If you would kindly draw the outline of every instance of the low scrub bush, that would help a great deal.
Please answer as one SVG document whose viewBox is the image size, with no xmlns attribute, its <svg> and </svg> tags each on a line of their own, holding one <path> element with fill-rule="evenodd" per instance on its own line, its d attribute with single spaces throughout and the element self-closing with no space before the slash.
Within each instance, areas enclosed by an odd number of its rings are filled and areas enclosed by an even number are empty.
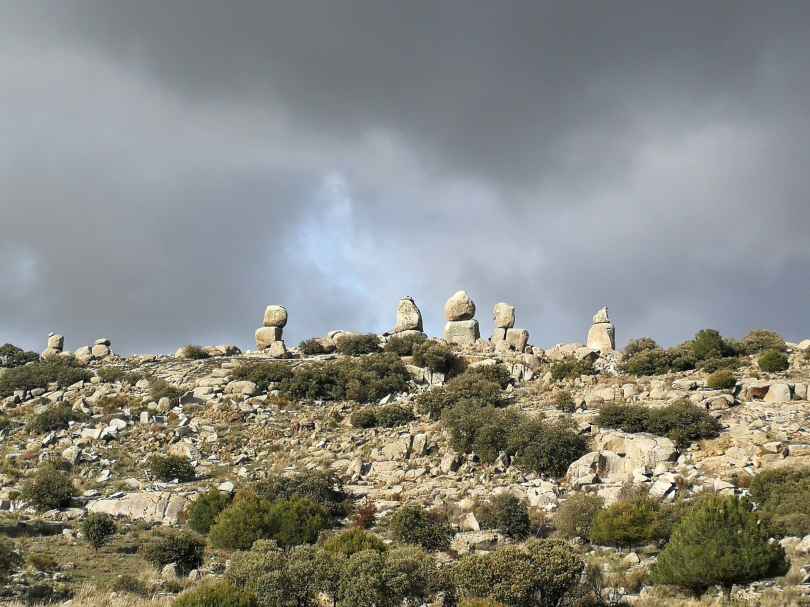
<svg viewBox="0 0 810 607">
<path fill-rule="evenodd" d="M 186 345 L 181 348 L 182 354 L 182 358 L 189 360 L 201 360 L 210 358 L 210 354 L 205 350 L 201 347 L 196 345 Z"/>
<path fill-rule="evenodd" d="M 589 542 L 591 538 L 591 532 L 595 517 L 604 508 L 604 499 L 597 495 L 586 493 L 573 493 L 561 505 L 554 518 L 554 528 L 565 538 L 581 537 Z"/>
<path fill-rule="evenodd" d="M 564 476 L 569 466 L 588 451 L 587 442 L 579 433 L 573 424 L 565 420 L 550 422 L 540 419 L 528 419 L 515 425 L 508 438 L 507 451 L 514 456 L 514 464 L 524 470 L 556 478 Z"/>
<path fill-rule="evenodd" d="M 36 352 L 26 351 L 9 343 L 0 346 L 0 368 L 8 368 L 19 367 L 29 363 L 39 360 L 39 356 Z"/>
<path fill-rule="evenodd" d="M 190 528 L 201 535 L 207 535 L 217 516 L 231 504 L 232 498 L 230 494 L 221 492 L 212 487 L 209 491 L 196 498 L 189 508 L 187 515 L 187 522 Z"/>
<path fill-rule="evenodd" d="M 0 582 L 5 581 L 16 569 L 22 565 L 23 561 L 22 557 L 16 551 L 13 543 L 5 538 L 0 537 Z"/>
<path fill-rule="evenodd" d="M 464 372 L 464 376 L 468 378 L 476 378 L 497 384 L 501 389 L 505 389 L 512 381 L 511 375 L 508 369 L 502 364 L 490 364 L 486 365 L 480 365 L 468 367 Z"/>
<path fill-rule="evenodd" d="M 677 446 L 684 447 L 701 438 L 716 437 L 722 425 L 704 410 L 684 399 L 660 408 L 651 408 L 640 405 L 609 404 L 600 409 L 596 422 L 599 426 L 618 429 L 629 433 L 646 432 L 670 438 Z"/>
<path fill-rule="evenodd" d="M 706 384 L 708 388 L 715 389 L 733 389 L 736 385 L 736 379 L 733 373 L 728 370 L 718 370 L 711 374 L 707 379 Z"/>
<path fill-rule="evenodd" d="M 103 367 L 96 372 L 96 374 L 102 382 L 109 383 L 114 383 L 122 381 L 126 374 L 123 369 L 116 367 Z"/>
<path fill-rule="evenodd" d="M 329 552 L 341 554 L 347 556 L 366 550 L 374 550 L 380 552 L 385 552 L 388 548 L 384 541 L 374 534 L 359 528 L 353 528 L 330 537 L 324 544 L 324 549 Z"/>
<path fill-rule="evenodd" d="M 384 346 L 384 352 L 391 352 L 401 356 L 409 356 L 414 355 L 416 349 L 427 341 L 427 337 L 422 333 L 415 333 L 403 335 L 392 335 Z"/>
<path fill-rule="evenodd" d="M 789 561 L 779 543 L 769 541 L 769 529 L 751 509 L 750 503 L 732 496 L 712 496 L 701 500 L 673 529 L 672 537 L 652 568 L 652 579 L 654 583 L 681 586 L 698 594 L 715 585 L 721 585 L 728 593 L 734 584 L 747 584 L 760 579 L 785 575 L 789 568 Z"/>
<path fill-rule="evenodd" d="M 691 342 L 687 342 L 697 361 L 707 360 L 713 358 L 721 358 L 737 356 L 738 352 L 734 344 L 721 336 L 719 332 L 713 329 L 705 329 L 698 332 L 695 337 Z"/>
<path fill-rule="evenodd" d="M 757 360 L 760 370 L 770 373 L 784 371 L 789 368 L 789 361 L 786 355 L 776 350 L 769 350 L 760 356 Z"/>
<path fill-rule="evenodd" d="M 188 482 L 196 479 L 196 474 L 193 466 L 187 457 L 172 455 L 160 456 L 162 455 L 153 455 L 148 462 L 149 473 L 155 478 L 164 482 L 169 482 L 176 479 L 181 482 Z"/>
<path fill-rule="evenodd" d="M 89 381 L 92 376 L 91 371 L 78 367 L 74 359 L 61 357 L 56 359 L 39 361 L 7 369 L 0 376 L 0 397 L 8 396 L 16 390 L 32 390 L 38 388 L 47 389 L 50 383 L 56 383 L 60 387 L 65 387 L 81 381 Z"/>
<path fill-rule="evenodd" d="M 576 410 L 576 404 L 574 398 L 569 391 L 563 390 L 555 394 L 553 398 L 557 408 L 562 411 L 568 413 L 574 413 Z"/>
<path fill-rule="evenodd" d="M 413 350 L 413 363 L 418 366 L 426 368 L 432 371 L 448 375 L 453 374 L 458 374 L 461 370 L 463 366 L 463 361 L 450 346 L 439 342 L 431 341 L 426 342 L 416 345 Z"/>
<path fill-rule="evenodd" d="M 290 398 L 297 399 L 332 401 L 337 400 L 352 400 L 363 403 L 377 401 L 389 394 L 406 391 L 410 377 L 406 368 L 398 356 L 392 353 L 372 354 L 359 359 L 346 359 L 335 361 L 322 361 L 304 365 L 296 368 L 291 377 L 281 382 L 280 391 Z"/>
<path fill-rule="evenodd" d="M 183 390 L 165 380 L 156 378 L 152 378 L 150 382 L 150 399 L 154 401 L 158 401 L 162 398 L 168 398 L 176 403 L 180 400 L 184 393 Z"/>
<path fill-rule="evenodd" d="M 255 383 L 260 391 L 267 391 L 271 384 L 277 384 L 283 381 L 288 380 L 293 377 L 293 371 L 291 365 L 281 362 L 256 362 L 243 364 L 234 369 L 233 376 L 234 380 L 250 381 Z"/>
<path fill-rule="evenodd" d="M 135 410 L 141 408 L 142 404 L 141 400 L 133 396 L 122 393 L 112 395 L 108 395 L 103 397 L 96 402 L 95 406 L 108 414 L 126 409 Z"/>
<path fill-rule="evenodd" d="M 31 419 L 28 425 L 28 429 L 33 432 L 40 433 L 45 433 L 64 429 L 68 428 L 71 421 L 76 422 L 81 421 L 85 418 L 82 413 L 73 410 L 69 404 L 61 404 L 59 405 L 51 406 L 43 412 L 38 414 Z"/>
<path fill-rule="evenodd" d="M 62 508 L 69 505 L 75 492 L 70 475 L 60 470 L 49 462 L 40 466 L 34 476 L 23 484 L 21 495 L 24 500 L 30 502 L 37 510 L 42 511 Z"/>
<path fill-rule="evenodd" d="M 550 371 L 553 380 L 558 381 L 577 378 L 583 375 L 595 375 L 592 361 L 588 359 L 579 360 L 573 357 L 568 357 L 552 363 Z"/>
<path fill-rule="evenodd" d="M 364 408 L 354 412 L 351 417 L 351 422 L 353 426 L 360 428 L 385 427 L 390 428 L 400 426 L 412 421 L 415 417 L 410 409 L 399 405 L 386 405 L 384 406 L 373 406 Z"/>
<path fill-rule="evenodd" d="M 348 335 L 340 336 L 336 341 L 336 350 L 341 354 L 351 356 L 356 356 L 381 352 L 379 337 L 374 334 L 358 334 L 356 335 Z"/>
<path fill-rule="evenodd" d="M 528 509 L 524 503 L 512 494 L 501 494 L 485 502 L 478 504 L 474 511 L 476 518 L 483 529 L 495 529 L 507 536 L 518 539 L 523 539 L 529 536 L 532 530 Z"/>
<path fill-rule="evenodd" d="M 754 476 L 749 487 L 751 499 L 757 504 L 759 513 L 769 522 L 771 528 L 780 535 L 804 536 L 810 534 L 810 468 L 775 469 L 763 471 Z"/>
<path fill-rule="evenodd" d="M 416 504 L 407 504 L 396 510 L 387 520 L 388 528 L 392 536 L 396 541 L 407 544 L 412 544 L 420 546 L 426 550 L 445 550 L 449 548 L 451 540 L 454 534 L 452 527 L 436 513 L 427 510 Z"/>
<path fill-rule="evenodd" d="M 660 349 L 657 343 L 654 339 L 647 337 L 641 337 L 643 338 L 631 339 L 623 350 L 626 357 L 632 357 L 642 352 Z"/>
<path fill-rule="evenodd" d="M 254 595 L 234 586 L 226 580 L 218 580 L 216 581 L 209 581 L 183 593 L 172 603 L 173 607 L 260 607 Z"/>
<path fill-rule="evenodd" d="M 729 357 L 714 357 L 703 360 L 696 364 L 696 368 L 705 372 L 712 373 L 722 370 L 734 371 L 742 365 L 741 358 L 734 356 Z"/>
<path fill-rule="evenodd" d="M 289 476 L 273 475 L 255 484 L 252 489 L 260 497 L 272 501 L 281 499 L 306 498 L 314 501 L 323 506 L 332 516 L 337 517 L 345 516 L 349 509 L 349 497 L 344 490 L 341 482 L 337 477 L 328 473 L 312 471 L 314 472 L 299 473 Z"/>
<path fill-rule="evenodd" d="M 623 547 L 627 547 L 668 538 L 671 528 L 671 519 L 656 500 L 644 495 L 640 495 L 629 499 L 621 500 L 608 507 L 597 512 L 594 518 L 590 533 L 590 540 L 596 544 Z"/>
<path fill-rule="evenodd" d="M 205 543 L 190 533 L 182 531 L 164 531 L 155 533 L 141 548 L 141 553 L 144 559 L 159 569 L 170 563 L 175 563 L 181 574 L 186 574 L 193 569 L 199 568 L 203 562 Z"/>
<path fill-rule="evenodd" d="M 116 531 L 116 526 L 114 520 L 110 515 L 101 513 L 89 513 L 81 524 L 81 532 L 85 539 L 96 549 L 107 543 Z"/>
<path fill-rule="evenodd" d="M 474 401 L 479 403 L 482 407 L 489 406 L 497 407 L 503 404 L 501 385 L 482 376 L 477 372 L 466 372 L 450 381 L 444 386 L 436 387 L 422 393 L 416 398 L 417 406 L 422 413 L 429 414 L 432 419 L 439 419 L 444 410 L 452 408 L 461 401 Z"/>
<path fill-rule="evenodd" d="M 785 352 L 787 348 L 784 338 L 775 332 L 767 330 L 753 330 L 743 338 L 741 345 L 742 351 L 746 354 L 752 355 L 771 350 L 775 350 L 781 352 Z"/>
<path fill-rule="evenodd" d="M 328 353 L 327 348 L 325 348 L 321 340 L 315 338 L 311 338 L 303 341 L 299 344 L 299 349 L 303 355 L 311 356 L 316 355 L 320 355 Z"/>
</svg>

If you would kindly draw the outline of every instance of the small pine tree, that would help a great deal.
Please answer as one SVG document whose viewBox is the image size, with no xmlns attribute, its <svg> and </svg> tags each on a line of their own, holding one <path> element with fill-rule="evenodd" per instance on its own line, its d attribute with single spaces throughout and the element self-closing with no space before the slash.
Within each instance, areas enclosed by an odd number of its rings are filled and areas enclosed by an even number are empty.
<svg viewBox="0 0 810 607">
<path fill-rule="evenodd" d="M 674 585 L 687 588 L 698 594 L 715 585 L 720 585 L 728 592 L 733 584 L 749 583 L 759 579 L 784 575 L 789 570 L 789 562 L 782 547 L 777 543 L 769 543 L 769 531 L 756 514 L 752 512 L 750 502 L 732 497 L 709 496 L 700 501 L 675 527 L 670 540 L 652 570 L 653 583 Z"/>
</svg>

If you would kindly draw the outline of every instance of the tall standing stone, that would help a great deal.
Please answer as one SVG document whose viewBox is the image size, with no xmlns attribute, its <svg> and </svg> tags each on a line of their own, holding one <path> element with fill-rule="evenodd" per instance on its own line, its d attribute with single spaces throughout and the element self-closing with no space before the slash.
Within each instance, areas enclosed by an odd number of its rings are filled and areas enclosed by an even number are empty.
<svg viewBox="0 0 810 607">
<path fill-rule="evenodd" d="M 411 297 L 403 297 L 398 304 L 396 322 L 393 333 L 401 333 L 407 331 L 423 331 L 423 324 L 421 312 Z"/>
<path fill-rule="evenodd" d="M 609 319 L 607 307 L 603 307 L 593 316 L 593 323 L 588 333 L 586 343 L 587 347 L 599 350 L 602 353 L 607 353 L 615 350 L 615 326 Z"/>
<path fill-rule="evenodd" d="M 46 358 L 58 356 L 62 354 L 64 345 L 64 337 L 61 335 L 49 333 L 46 349 L 42 352 L 41 357 Z"/>
<path fill-rule="evenodd" d="M 283 306 L 277 305 L 267 305 L 263 319 L 263 326 L 256 330 L 255 335 L 257 350 L 261 351 L 270 350 L 273 355 L 277 355 L 281 353 L 286 354 L 286 349 L 283 343 L 283 329 L 286 325 L 288 321 L 288 312 Z"/>
<path fill-rule="evenodd" d="M 479 323 L 474 318 L 476 308 L 474 303 L 466 291 L 458 291 L 446 302 L 444 310 L 447 321 L 444 331 L 444 339 L 449 342 L 461 345 L 472 345 L 480 338 Z"/>
</svg>

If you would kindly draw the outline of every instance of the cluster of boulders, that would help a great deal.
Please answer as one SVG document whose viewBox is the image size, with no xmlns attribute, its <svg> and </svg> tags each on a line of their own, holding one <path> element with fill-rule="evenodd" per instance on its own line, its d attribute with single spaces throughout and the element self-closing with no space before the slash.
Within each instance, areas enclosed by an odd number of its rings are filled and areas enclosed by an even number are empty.
<svg viewBox="0 0 810 607">
<path fill-rule="evenodd" d="M 514 328 L 516 320 L 515 306 L 507 303 L 498 303 L 494 306 L 493 313 L 493 318 L 495 325 L 491 341 L 496 347 L 497 351 L 511 351 L 524 352 L 528 344 L 529 332 L 524 329 Z"/>
<path fill-rule="evenodd" d="M 84 346 L 78 349 L 74 352 L 74 356 L 81 364 L 86 364 L 93 360 L 99 360 L 107 358 L 112 354 L 111 347 L 111 341 L 106 338 L 100 338 L 95 341 L 94 346 Z"/>
<path fill-rule="evenodd" d="M 607 307 L 603 307 L 593 316 L 593 323 L 588 333 L 586 344 L 589 348 L 595 349 L 602 353 L 607 353 L 615 350 L 615 325 L 609 320 Z"/>
<path fill-rule="evenodd" d="M 255 337 L 257 350 L 262 351 L 267 351 L 271 356 L 282 357 L 287 355 L 287 350 L 282 337 L 284 328 L 288 320 L 288 313 L 285 307 L 278 305 L 268 305 L 264 313 L 263 326 L 256 330 Z"/>
<path fill-rule="evenodd" d="M 466 291 L 461 290 L 455 293 L 446 303 L 444 307 L 446 322 L 444 330 L 444 338 L 447 342 L 462 345 L 470 345 L 475 343 L 480 337 L 479 323 L 474 318 L 476 310 L 475 304 Z"/>
<path fill-rule="evenodd" d="M 64 337 L 61 335 L 53 333 L 49 333 L 46 349 L 42 352 L 41 357 L 44 359 L 62 355 L 64 348 Z"/>
</svg>

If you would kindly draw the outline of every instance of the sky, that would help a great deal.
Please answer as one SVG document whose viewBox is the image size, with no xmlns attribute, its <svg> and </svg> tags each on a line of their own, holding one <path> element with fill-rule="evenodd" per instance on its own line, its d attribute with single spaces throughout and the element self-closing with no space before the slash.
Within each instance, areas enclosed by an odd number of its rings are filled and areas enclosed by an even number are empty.
<svg viewBox="0 0 810 607">
<path fill-rule="evenodd" d="M 670 346 L 709 326 L 735 338 L 757 328 L 774 329 L 793 341 L 810 337 L 810 10 L 808 2 L 624 2 L 314 0 L 170 0 L 6 0 L 0 4 L 0 340 L 41 351 L 51 330 L 64 335 L 67 350 L 106 336 L 120 353 L 170 353 L 182 344 L 235 344 L 248 349 L 268 303 L 288 307 L 287 344 L 336 329 L 378 333 L 393 327 L 399 297 L 414 296 L 431 335 L 442 334 L 444 301 L 457 290 L 467 289 L 476 303 L 483 335 L 492 333 L 491 307 L 499 300 L 517 305 L 517 325 L 530 331 L 535 346 L 584 340 L 595 310 L 608 304 L 619 344 L 644 335 Z"/>
</svg>

